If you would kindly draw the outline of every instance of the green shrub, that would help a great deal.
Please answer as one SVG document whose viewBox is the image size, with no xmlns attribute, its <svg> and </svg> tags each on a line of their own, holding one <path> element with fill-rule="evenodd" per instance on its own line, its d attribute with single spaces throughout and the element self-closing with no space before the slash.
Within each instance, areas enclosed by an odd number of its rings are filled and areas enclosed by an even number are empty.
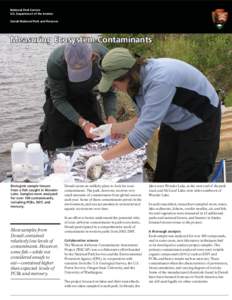
<svg viewBox="0 0 232 300">
<path fill-rule="evenodd" d="M 225 105 L 228 106 L 232 106 L 232 90 L 230 90 L 227 94 L 226 98 L 225 99 Z"/>
<path fill-rule="evenodd" d="M 103 34 L 103 36 L 130 37 L 136 37 L 141 38 L 145 36 L 152 38 L 152 43 L 146 43 L 148 44 L 140 43 L 136 44 L 128 43 L 113 44 L 111 43 L 106 45 L 109 49 L 116 47 L 125 47 L 129 49 L 133 52 L 147 57 L 169 57 L 183 60 L 193 65 L 203 72 L 209 79 L 215 87 L 217 89 L 221 88 L 225 90 L 226 94 L 228 94 L 226 102 L 227 105 L 232 105 L 231 101 L 232 81 L 232 34 L 157 34 L 153 34 Z"/>
</svg>

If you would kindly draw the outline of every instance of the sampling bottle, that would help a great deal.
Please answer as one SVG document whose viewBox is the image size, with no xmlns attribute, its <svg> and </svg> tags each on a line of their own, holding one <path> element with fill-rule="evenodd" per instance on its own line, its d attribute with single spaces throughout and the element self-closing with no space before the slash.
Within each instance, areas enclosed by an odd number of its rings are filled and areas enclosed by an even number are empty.
<svg viewBox="0 0 232 300">
<path fill-rule="evenodd" d="M 26 146 L 24 142 L 17 142 L 12 145 L 11 153 L 12 173 L 13 177 L 13 181 L 18 182 L 22 182 L 26 180 L 27 178 L 27 150 Z"/>
<path fill-rule="evenodd" d="M 44 154 L 41 147 L 39 143 L 33 143 L 28 145 L 27 156 L 28 177 L 28 180 L 31 182 L 39 182 L 44 176 Z"/>
</svg>

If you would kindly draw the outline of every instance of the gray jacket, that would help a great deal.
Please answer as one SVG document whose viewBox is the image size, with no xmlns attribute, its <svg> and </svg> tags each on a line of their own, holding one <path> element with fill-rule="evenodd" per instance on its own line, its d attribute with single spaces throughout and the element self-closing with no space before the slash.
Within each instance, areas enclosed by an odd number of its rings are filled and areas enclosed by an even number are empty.
<svg viewBox="0 0 232 300">
<path fill-rule="evenodd" d="M 65 45 L 62 45 L 54 50 L 50 55 L 47 63 L 48 85 L 50 90 L 51 98 L 56 109 L 61 113 L 68 119 L 77 125 L 79 120 L 80 114 L 72 106 L 69 102 L 70 95 L 68 86 L 70 83 L 68 77 L 67 70 L 67 66 L 66 62 L 64 58 L 64 53 Z M 93 73 L 90 80 L 88 82 L 77 83 L 77 89 L 81 93 L 88 93 L 92 91 L 96 86 L 99 82 L 101 78 L 101 73 L 97 66 L 97 61 L 93 67 Z M 112 91 L 102 94 L 103 98 L 103 103 L 106 116 L 112 115 L 114 116 L 116 112 L 116 94 Z M 99 59 L 102 59 L 108 51 L 108 49 L 101 45 L 96 43 L 92 44 L 93 50 L 95 52 L 99 55 Z M 71 83 L 73 87 L 76 83 Z"/>
</svg>

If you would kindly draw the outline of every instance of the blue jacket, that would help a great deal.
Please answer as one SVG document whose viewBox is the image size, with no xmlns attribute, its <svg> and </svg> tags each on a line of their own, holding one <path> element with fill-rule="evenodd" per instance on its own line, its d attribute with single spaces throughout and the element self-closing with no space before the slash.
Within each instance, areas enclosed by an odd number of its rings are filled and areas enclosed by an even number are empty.
<svg viewBox="0 0 232 300">
<path fill-rule="evenodd" d="M 167 58 L 161 58 L 159 59 L 148 59 L 146 64 L 141 68 L 140 73 L 141 86 L 138 94 L 135 98 L 139 111 L 139 118 L 134 128 L 130 133 L 128 137 L 129 141 L 134 148 L 138 148 L 144 145 L 152 136 L 155 129 L 159 127 L 162 122 L 178 131 L 183 131 L 191 128 L 205 121 L 217 108 L 219 104 L 219 98 L 214 88 L 205 76 L 198 70 L 189 64 L 179 60 Z"/>
</svg>

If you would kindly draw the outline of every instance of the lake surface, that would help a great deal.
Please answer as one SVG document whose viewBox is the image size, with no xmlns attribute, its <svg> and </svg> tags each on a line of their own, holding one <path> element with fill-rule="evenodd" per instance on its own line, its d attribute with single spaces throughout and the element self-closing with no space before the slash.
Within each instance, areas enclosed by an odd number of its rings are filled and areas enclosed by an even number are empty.
<svg viewBox="0 0 232 300">
<path fill-rule="evenodd" d="M 51 51 L 61 44 L 54 44 L 54 35 L 42 35 L 32 34 L 24 35 L 0 34 L 0 101 L 1 105 L 0 114 L 0 181 L 6 172 L 11 170 L 10 157 L 10 150 L 13 143 L 17 141 L 22 141 L 28 143 L 37 141 L 40 126 L 43 120 L 44 116 L 42 108 L 45 100 L 44 91 L 44 81 L 46 77 L 46 66 L 48 57 Z M 33 38 L 37 37 L 39 41 L 38 43 L 12 42 L 14 38 L 18 40 L 21 38 Z M 49 37 L 51 43 L 46 43 L 43 39 Z M 58 35 L 66 38 L 74 35 Z M 41 41 L 39 37 L 42 37 Z"/>
</svg>

